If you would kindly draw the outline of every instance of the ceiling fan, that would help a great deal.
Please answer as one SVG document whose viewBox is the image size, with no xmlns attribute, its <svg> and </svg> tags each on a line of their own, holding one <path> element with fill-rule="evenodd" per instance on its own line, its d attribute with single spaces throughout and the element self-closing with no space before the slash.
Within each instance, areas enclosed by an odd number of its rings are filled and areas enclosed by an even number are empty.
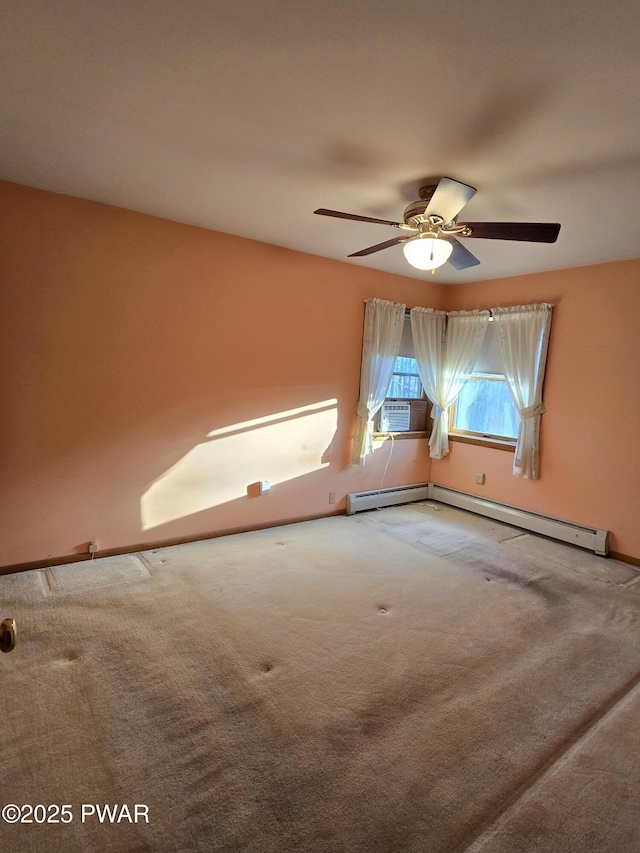
<svg viewBox="0 0 640 853">
<path fill-rule="evenodd" d="M 433 271 L 448 261 L 456 270 L 463 270 L 481 263 L 456 237 L 551 243 L 556 242 L 560 229 L 560 224 L 519 222 L 513 223 L 495 222 L 485 223 L 474 222 L 458 223 L 457 218 L 462 209 L 476 193 L 477 189 L 444 176 L 437 184 L 422 186 L 419 191 L 420 200 L 412 203 L 405 209 L 402 223 L 388 220 L 340 212 L 322 208 L 315 210 L 315 214 L 359 221 L 383 224 L 411 232 L 406 236 L 399 236 L 351 254 L 347 257 L 359 257 L 368 255 L 399 244 L 403 244 L 403 251 L 409 263 L 419 269 Z"/>
</svg>

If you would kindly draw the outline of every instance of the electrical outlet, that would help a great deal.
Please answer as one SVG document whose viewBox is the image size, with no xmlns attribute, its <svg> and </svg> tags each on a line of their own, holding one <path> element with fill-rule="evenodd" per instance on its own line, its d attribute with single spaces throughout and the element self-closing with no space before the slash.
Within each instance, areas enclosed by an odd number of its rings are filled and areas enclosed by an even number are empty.
<svg viewBox="0 0 640 853">
<path fill-rule="evenodd" d="M 97 542 L 96 540 L 92 540 L 89 544 L 88 549 L 89 553 L 94 554 L 98 551 L 98 547 Z"/>
<path fill-rule="evenodd" d="M 332 491 L 333 492 L 329 492 L 329 504 L 335 504 L 336 502 L 336 493 Z"/>
<path fill-rule="evenodd" d="M 475 476 L 475 480 L 476 484 L 483 485 L 485 484 L 485 474 L 483 473 L 476 473 Z"/>
</svg>

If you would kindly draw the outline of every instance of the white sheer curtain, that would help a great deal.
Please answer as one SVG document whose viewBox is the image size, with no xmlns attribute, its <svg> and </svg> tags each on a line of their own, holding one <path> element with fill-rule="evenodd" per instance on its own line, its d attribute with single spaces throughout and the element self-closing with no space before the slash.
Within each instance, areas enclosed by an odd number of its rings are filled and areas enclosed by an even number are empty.
<svg viewBox="0 0 640 853">
<path fill-rule="evenodd" d="M 399 350 L 403 327 L 406 306 L 375 298 L 366 299 L 360 386 L 360 398 L 357 405 L 357 421 L 350 463 L 364 465 L 366 456 L 372 451 L 372 420 L 384 401 L 389 388 L 396 358 Z"/>
<path fill-rule="evenodd" d="M 448 433 L 449 427 L 449 416 L 448 409 L 456 400 L 475 365 L 487 330 L 490 315 L 488 311 L 455 312 L 447 313 L 425 308 L 413 308 L 411 312 L 411 323 L 419 374 L 427 395 L 434 405 L 431 411 L 434 422 L 429 443 L 431 458 L 441 459 L 449 453 Z"/>
<path fill-rule="evenodd" d="M 532 479 L 539 478 L 539 438 L 541 414 L 546 411 L 542 401 L 542 391 L 551 323 L 552 305 L 545 303 L 538 305 L 529 305 L 492 309 L 496 338 L 505 376 L 520 419 L 513 471 L 514 475 Z"/>
</svg>

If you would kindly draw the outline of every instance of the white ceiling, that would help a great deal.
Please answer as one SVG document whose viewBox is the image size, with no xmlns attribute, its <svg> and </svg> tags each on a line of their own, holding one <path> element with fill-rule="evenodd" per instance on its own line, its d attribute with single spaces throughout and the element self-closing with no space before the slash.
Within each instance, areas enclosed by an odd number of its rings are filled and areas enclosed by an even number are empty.
<svg viewBox="0 0 640 853">
<path fill-rule="evenodd" d="M 1 0 L 0 177 L 337 259 L 399 234 L 389 227 L 313 216 L 317 206 L 398 220 L 424 178 L 446 175 L 479 188 L 459 220 L 562 222 L 558 243 L 550 245 L 467 239 L 465 243 L 482 265 L 460 273 L 445 265 L 435 280 L 452 283 L 637 257 L 640 235 L 635 196 L 640 188 L 640 63 L 638 58 L 640 4 L 627 0 L 609 3 L 598 0 L 455 0 L 438 4 L 417 0 L 243 0 Z M 429 275 L 409 267 L 398 246 L 352 262 L 419 278 Z"/>
</svg>

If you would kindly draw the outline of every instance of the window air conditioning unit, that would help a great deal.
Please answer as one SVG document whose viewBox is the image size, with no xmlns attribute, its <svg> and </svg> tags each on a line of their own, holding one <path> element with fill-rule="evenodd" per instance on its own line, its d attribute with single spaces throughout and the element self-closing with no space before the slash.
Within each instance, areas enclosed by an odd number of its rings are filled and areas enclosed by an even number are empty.
<svg viewBox="0 0 640 853">
<path fill-rule="evenodd" d="M 382 405 L 380 432 L 395 432 L 408 431 L 410 428 L 410 403 L 388 402 Z"/>
</svg>

